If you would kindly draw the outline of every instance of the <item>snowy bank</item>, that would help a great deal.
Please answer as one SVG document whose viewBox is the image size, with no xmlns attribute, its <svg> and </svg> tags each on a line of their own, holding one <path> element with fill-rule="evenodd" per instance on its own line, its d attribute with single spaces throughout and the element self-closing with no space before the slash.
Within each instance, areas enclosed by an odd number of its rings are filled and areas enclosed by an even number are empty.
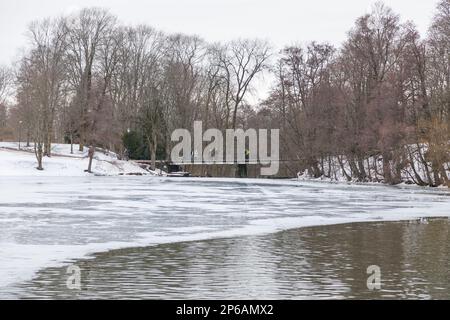
<svg viewBox="0 0 450 320">
<path fill-rule="evenodd" d="M 319 177 L 315 177 L 314 172 L 307 169 L 297 173 L 297 179 L 303 181 L 349 182 L 380 183 L 386 183 L 383 173 L 383 158 L 379 155 L 364 158 L 356 169 L 364 171 L 364 180 L 359 177 L 358 172 L 354 172 L 349 160 L 344 154 L 340 156 L 331 156 L 319 163 L 320 171 L 324 173 Z M 431 171 L 432 163 L 425 161 L 424 155 L 427 151 L 427 146 L 423 144 L 419 145 L 409 145 L 405 147 L 410 158 L 403 161 L 399 174 L 398 184 L 429 186 L 435 185 L 433 174 Z M 443 163 L 443 168 L 447 176 L 447 180 L 450 180 L 450 163 Z M 390 172 L 394 171 L 395 164 L 390 161 Z M 440 187 L 447 188 L 444 182 Z"/>
<path fill-rule="evenodd" d="M 21 144 L 21 149 L 18 148 L 18 143 L 8 142 L 0 142 L 0 176 L 85 176 L 92 175 L 84 171 L 88 168 L 88 147 L 82 151 L 78 151 L 79 146 L 75 144 L 73 148 L 74 152 L 71 155 L 71 148 L 69 144 L 56 144 L 52 145 L 52 157 L 44 157 L 43 162 L 44 171 L 40 171 L 36 169 L 37 163 L 33 148 L 33 146 L 27 147 Z M 141 175 L 156 174 L 155 172 L 149 171 L 142 168 L 132 161 L 123 161 L 118 159 L 117 155 L 111 152 L 103 151 L 96 151 L 94 157 L 92 165 L 92 171 L 94 175 Z"/>
</svg>

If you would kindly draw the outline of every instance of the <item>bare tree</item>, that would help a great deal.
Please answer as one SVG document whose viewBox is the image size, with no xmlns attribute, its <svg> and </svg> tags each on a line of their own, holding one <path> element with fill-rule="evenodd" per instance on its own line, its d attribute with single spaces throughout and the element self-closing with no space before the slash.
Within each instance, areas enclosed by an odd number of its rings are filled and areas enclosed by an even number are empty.
<svg viewBox="0 0 450 320">
<path fill-rule="evenodd" d="M 245 97 L 251 87 L 252 81 L 258 74 L 268 68 L 268 60 L 270 56 L 270 49 L 268 43 L 258 40 L 237 40 L 229 43 L 224 50 L 220 60 L 220 63 L 225 72 L 227 84 L 227 94 L 231 94 L 232 104 L 232 110 L 231 127 L 236 129 L 236 120 L 238 109 Z"/>
<path fill-rule="evenodd" d="M 34 76 L 37 78 L 32 81 L 40 81 L 40 83 L 32 83 L 39 89 L 39 97 L 42 108 L 43 117 L 44 155 L 51 156 L 51 145 L 53 138 L 54 125 L 57 109 L 62 99 L 64 78 L 64 64 L 65 40 L 66 34 L 62 20 L 45 20 L 41 22 L 35 22 L 30 25 L 29 32 L 29 37 L 32 48 L 29 59 L 30 66 L 35 70 Z"/>
<path fill-rule="evenodd" d="M 6 98 L 9 94 L 10 88 L 11 90 L 12 78 L 11 71 L 7 68 L 2 66 L 0 66 L 0 104 L 4 103 Z"/>
<path fill-rule="evenodd" d="M 66 19 L 67 45 L 67 69 L 70 76 L 70 80 L 76 95 L 76 105 L 79 111 L 79 126 L 78 130 L 80 146 L 80 151 L 82 151 L 84 145 L 89 138 L 88 128 L 89 124 L 88 115 L 92 102 L 93 77 L 98 63 L 99 53 L 102 47 L 108 45 L 108 39 L 116 24 L 116 18 L 110 14 L 105 10 L 94 8 L 82 10 L 77 14 Z"/>
<path fill-rule="evenodd" d="M 449 179 L 444 165 L 450 161 L 450 73 L 450 0 L 441 0 L 437 7 L 437 11 L 430 29 L 430 34 L 428 43 L 429 53 L 428 51 L 429 67 L 428 78 L 429 84 L 431 116 L 424 124 L 425 139 L 428 141 L 429 148 L 426 157 L 432 164 L 435 185 L 445 184 L 450 185 Z"/>
<path fill-rule="evenodd" d="M 9 96 L 9 91 L 11 84 L 11 74 L 9 70 L 5 67 L 0 67 L 0 139 L 2 139 L 7 126 L 7 109 L 5 101 L 6 101 L 8 94 Z"/>
<path fill-rule="evenodd" d="M 17 77 L 18 93 L 17 98 L 20 106 L 26 106 L 23 111 L 30 111 L 31 117 L 26 119 L 31 132 L 31 136 L 34 142 L 34 147 L 38 165 L 37 170 L 43 170 L 43 166 L 42 161 L 43 155 L 50 155 L 54 121 L 58 106 L 62 98 L 62 93 L 61 89 L 63 81 L 63 64 L 64 40 L 65 34 L 60 21 L 43 20 L 45 21 L 32 23 L 29 30 L 29 36 L 31 48 L 29 52 L 23 57 Z"/>
</svg>

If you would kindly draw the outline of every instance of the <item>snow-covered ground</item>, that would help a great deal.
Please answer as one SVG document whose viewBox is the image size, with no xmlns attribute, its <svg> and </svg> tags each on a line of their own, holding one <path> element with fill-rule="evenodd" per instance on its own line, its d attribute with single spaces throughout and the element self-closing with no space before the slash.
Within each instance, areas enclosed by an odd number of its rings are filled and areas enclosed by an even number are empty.
<svg viewBox="0 0 450 320">
<path fill-rule="evenodd" d="M 420 145 L 409 145 L 405 146 L 405 152 L 412 154 L 412 160 L 407 163 L 401 170 L 401 182 L 409 184 L 418 184 L 416 173 L 424 183 L 429 185 L 434 183 L 430 179 L 432 173 L 428 172 L 426 167 L 421 159 L 423 158 L 427 150 L 427 146 L 424 144 Z M 317 178 L 313 178 L 313 173 L 306 170 L 297 174 L 298 180 L 307 180 L 348 182 L 347 176 L 350 176 L 355 183 L 358 179 L 352 172 L 348 159 L 344 156 L 340 157 L 332 157 L 323 162 L 323 170 L 326 174 L 324 176 Z M 384 182 L 383 171 L 383 162 L 381 156 L 374 156 L 364 159 L 362 164 L 367 175 L 366 182 Z M 450 163 L 445 163 L 443 168 L 447 171 L 448 179 L 450 179 Z M 432 165 L 428 161 L 427 165 L 430 172 Z M 394 165 L 391 160 L 390 164 L 393 168 Z"/>
<path fill-rule="evenodd" d="M 424 217 L 450 217 L 450 193 L 446 190 L 412 187 L 391 187 L 379 185 L 361 185 L 281 180 L 190 178 L 171 178 L 152 176 L 105 177 L 101 176 L 71 177 L 0 177 L 0 297 L 13 297 L 13 284 L 31 279 L 40 268 L 70 263 L 73 259 L 85 257 L 91 253 L 126 247 L 144 246 L 162 243 L 269 233 L 297 227 L 367 221 L 406 220 Z"/>
<path fill-rule="evenodd" d="M 18 143 L 10 142 L 0 142 L 0 176 L 86 176 L 91 174 L 84 171 L 88 168 L 88 149 L 84 148 L 82 152 L 78 151 L 78 145 L 74 145 L 74 153 L 71 154 L 70 144 L 52 144 L 52 157 L 43 157 L 43 164 L 44 170 L 40 171 L 36 169 L 37 163 L 33 148 L 33 146 L 27 148 L 22 143 L 20 152 L 18 149 Z M 116 155 L 111 152 L 103 152 L 97 151 L 94 155 L 94 159 L 92 165 L 92 170 L 95 175 L 116 175 L 139 174 L 151 174 L 132 162 L 118 160 Z"/>
</svg>

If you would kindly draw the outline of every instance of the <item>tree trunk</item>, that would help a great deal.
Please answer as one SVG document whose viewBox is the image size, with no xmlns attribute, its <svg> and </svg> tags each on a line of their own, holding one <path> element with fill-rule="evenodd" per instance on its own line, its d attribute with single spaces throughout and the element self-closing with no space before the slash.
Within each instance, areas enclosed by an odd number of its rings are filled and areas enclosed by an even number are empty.
<svg viewBox="0 0 450 320">
<path fill-rule="evenodd" d="M 81 132 L 83 131 L 81 130 L 80 129 L 80 134 L 79 149 L 80 152 L 83 152 L 84 148 L 84 136 Z"/>
<path fill-rule="evenodd" d="M 409 148 L 407 146 L 407 149 L 409 157 L 409 163 L 414 175 L 416 184 L 420 186 L 425 186 L 426 184 L 420 176 L 415 167 L 414 158 L 414 157 Z"/>
<path fill-rule="evenodd" d="M 88 169 L 86 170 L 88 173 L 92 173 L 92 165 L 93 157 L 95 152 L 95 148 L 92 146 L 89 147 L 89 152 L 88 154 L 89 158 L 89 162 Z"/>
<path fill-rule="evenodd" d="M 436 161 L 432 161 L 432 171 L 434 179 L 434 183 L 433 186 L 437 187 L 441 185 L 442 183 L 442 181 L 439 174 L 441 170 L 440 169 L 440 164 Z"/>
<path fill-rule="evenodd" d="M 30 145 L 30 139 L 31 141 L 30 136 L 30 132 L 31 131 L 27 130 L 26 139 L 26 147 L 28 147 L 29 149 Z"/>
<path fill-rule="evenodd" d="M 344 167 L 344 165 L 341 158 L 338 155 L 337 158 L 342 171 L 347 180 L 347 181 L 351 181 L 352 180 L 351 176 L 347 173 Z"/>
<path fill-rule="evenodd" d="M 349 158 L 348 159 L 349 164 L 351 171 L 351 175 L 353 179 L 356 176 L 359 181 L 360 174 L 356 164 L 354 160 L 353 155 Z"/>
<path fill-rule="evenodd" d="M 433 185 L 433 183 L 430 172 L 428 164 L 424 157 L 424 156 L 421 151 L 421 148 L 419 143 L 416 143 L 419 156 L 421 163 L 423 164 L 427 179 L 428 179 L 428 185 L 431 186 Z"/>
<path fill-rule="evenodd" d="M 370 159 L 368 156 L 366 160 L 368 172 L 367 175 L 368 173 L 368 177 L 369 181 L 372 181 L 372 177 L 370 163 Z"/>
<path fill-rule="evenodd" d="M 70 136 L 71 150 L 71 154 L 75 153 L 73 151 L 73 133 L 71 133 Z"/>
<path fill-rule="evenodd" d="M 46 138 L 46 142 L 44 144 L 44 155 L 48 157 L 51 157 L 51 140 L 50 135 L 47 135 Z"/>
<path fill-rule="evenodd" d="M 152 169 L 155 170 L 156 170 L 156 161 L 157 143 L 157 136 L 155 131 L 153 131 L 152 136 L 152 140 L 151 157 Z"/>
<path fill-rule="evenodd" d="M 43 154 L 42 143 L 40 142 L 35 143 L 35 153 L 37 160 L 38 164 L 37 169 L 38 170 L 42 171 L 43 169 L 42 162 Z M 37 148 L 36 146 L 37 144 Z"/>
<path fill-rule="evenodd" d="M 392 176 L 391 171 L 390 160 L 387 154 L 385 152 L 382 156 L 383 160 L 383 176 L 386 184 L 387 183 L 392 183 Z"/>
<path fill-rule="evenodd" d="M 367 175 L 364 167 L 363 158 L 360 156 L 358 156 L 357 165 L 358 163 L 359 174 L 358 179 L 361 181 L 365 181 L 367 177 Z"/>
</svg>

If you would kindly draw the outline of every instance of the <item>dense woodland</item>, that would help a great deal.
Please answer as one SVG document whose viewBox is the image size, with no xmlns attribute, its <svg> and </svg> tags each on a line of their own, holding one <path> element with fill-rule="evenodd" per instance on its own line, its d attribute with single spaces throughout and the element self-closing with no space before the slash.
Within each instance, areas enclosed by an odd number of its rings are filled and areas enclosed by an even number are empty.
<svg viewBox="0 0 450 320">
<path fill-rule="evenodd" d="M 374 181 L 396 184 L 407 179 L 419 185 L 449 185 L 450 161 L 450 0 L 442 0 L 437 7 L 430 29 L 426 35 L 420 35 L 413 22 L 402 22 L 398 15 L 381 3 L 376 4 L 371 13 L 360 17 L 348 33 L 347 40 L 338 48 L 322 43 L 289 46 L 277 52 L 266 42 L 256 39 L 240 39 L 226 43 L 207 43 L 198 37 L 179 34 L 165 34 L 147 26 L 125 27 L 106 10 L 95 8 L 84 9 L 75 14 L 31 23 L 28 32 L 28 48 L 14 66 L 0 67 L 0 140 L 21 140 L 34 145 L 39 167 L 45 166 L 45 156 L 51 156 L 51 143 L 62 142 L 102 147 L 136 159 L 167 159 L 172 147 L 171 132 L 177 128 L 192 128 L 194 120 L 202 120 L 205 128 L 280 128 L 281 176 L 294 176 L 300 171 L 314 177 L 337 178 L 336 171 L 347 180 Z M 249 104 L 249 96 L 257 87 L 257 79 L 268 72 L 274 80 L 268 98 L 256 104 Z M 303 39 L 299 29 L 298 42 Z"/>
</svg>

